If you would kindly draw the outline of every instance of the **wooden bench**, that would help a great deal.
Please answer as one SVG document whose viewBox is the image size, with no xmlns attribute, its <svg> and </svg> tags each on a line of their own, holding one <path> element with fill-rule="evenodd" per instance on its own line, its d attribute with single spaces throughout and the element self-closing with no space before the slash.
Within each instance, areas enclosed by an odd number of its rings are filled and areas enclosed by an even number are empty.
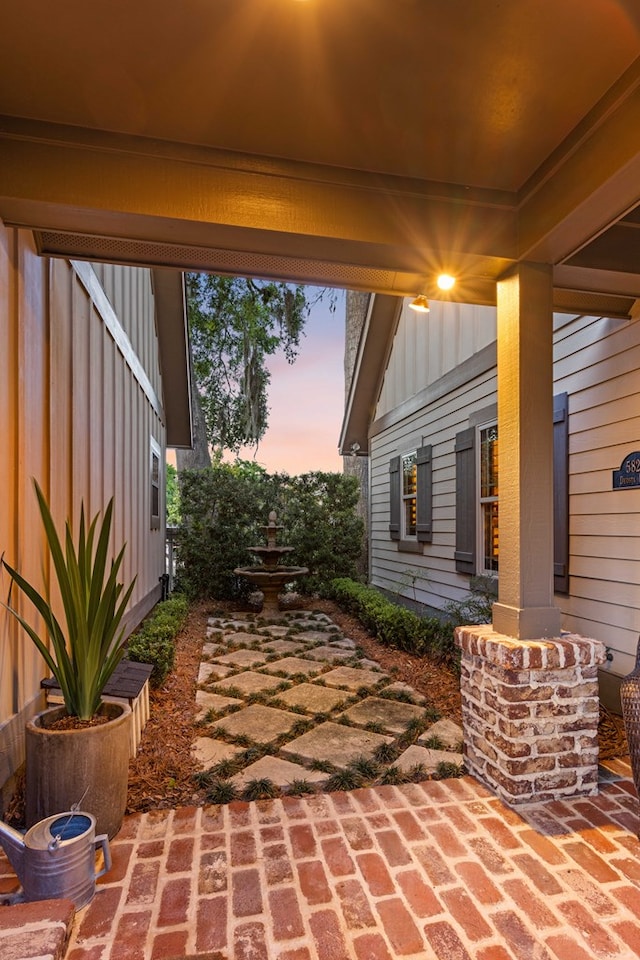
<svg viewBox="0 0 640 960">
<path fill-rule="evenodd" d="M 128 702 L 132 713 L 131 736 L 131 756 L 135 758 L 143 730 L 149 717 L 149 679 L 153 669 L 153 665 L 132 661 L 124 658 L 119 663 L 102 693 L 105 699 Z M 59 704 L 63 702 L 61 691 L 55 679 L 51 677 L 43 680 L 41 686 L 46 690 L 47 705 Z"/>
</svg>

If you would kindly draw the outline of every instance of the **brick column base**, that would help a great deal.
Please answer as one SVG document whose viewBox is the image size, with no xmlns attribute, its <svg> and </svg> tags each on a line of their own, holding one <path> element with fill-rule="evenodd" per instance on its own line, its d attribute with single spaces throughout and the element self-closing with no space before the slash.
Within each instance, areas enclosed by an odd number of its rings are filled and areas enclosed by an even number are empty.
<svg viewBox="0 0 640 960">
<path fill-rule="evenodd" d="M 554 639 L 518 640 L 496 633 L 489 624 L 456 628 L 456 641 L 462 652 L 461 687 L 466 769 L 510 804 L 597 794 L 599 700 L 598 695 L 597 667 L 605 660 L 606 647 L 601 642 L 569 634 Z"/>
</svg>

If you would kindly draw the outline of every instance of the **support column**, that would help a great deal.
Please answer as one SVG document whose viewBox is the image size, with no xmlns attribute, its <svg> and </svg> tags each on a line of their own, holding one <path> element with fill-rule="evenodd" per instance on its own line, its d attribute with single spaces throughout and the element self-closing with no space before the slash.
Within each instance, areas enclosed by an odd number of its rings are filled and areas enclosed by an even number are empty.
<svg viewBox="0 0 640 960">
<path fill-rule="evenodd" d="M 496 634 L 489 624 L 456 628 L 456 640 L 461 649 L 461 685 L 465 764 L 469 772 L 486 784 L 508 804 L 515 804 L 597 794 L 598 786 L 598 734 L 599 706 L 597 673 L 606 656 L 606 648 L 600 641 L 567 634 L 552 640 L 519 640 Z"/>
<path fill-rule="evenodd" d="M 560 635 L 560 612 L 553 602 L 553 428 L 552 283 L 551 268 L 546 265 L 523 263 L 517 265 L 497 283 L 497 343 L 498 399 L 500 568 L 498 601 L 493 608 L 493 628 L 497 633 L 520 639 L 553 637 Z"/>
<path fill-rule="evenodd" d="M 552 280 L 549 266 L 520 263 L 498 283 L 498 403 L 500 564 L 498 601 L 493 607 L 493 624 L 457 628 L 455 636 L 462 652 L 461 687 L 466 767 L 510 804 L 597 793 L 598 729 L 599 711 L 597 669 L 605 658 L 605 647 L 600 641 L 561 633 L 560 612 L 553 603 L 553 435 Z"/>
</svg>

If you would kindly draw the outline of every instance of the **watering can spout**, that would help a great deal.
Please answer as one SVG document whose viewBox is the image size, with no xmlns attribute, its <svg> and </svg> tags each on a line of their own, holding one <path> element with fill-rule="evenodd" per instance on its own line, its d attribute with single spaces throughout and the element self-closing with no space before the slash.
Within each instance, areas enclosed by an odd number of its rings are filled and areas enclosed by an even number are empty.
<svg viewBox="0 0 640 960">
<path fill-rule="evenodd" d="M 22 834 L 4 822 L 0 820 L 0 845 L 4 850 L 21 884 L 25 883 L 24 882 L 25 841 Z"/>
</svg>

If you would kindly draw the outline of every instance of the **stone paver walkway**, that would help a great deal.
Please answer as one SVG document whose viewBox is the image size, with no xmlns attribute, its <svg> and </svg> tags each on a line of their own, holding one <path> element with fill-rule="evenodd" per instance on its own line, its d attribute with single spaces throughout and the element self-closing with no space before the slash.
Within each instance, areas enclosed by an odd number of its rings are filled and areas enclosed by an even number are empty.
<svg viewBox="0 0 640 960">
<path fill-rule="evenodd" d="M 423 697 L 406 685 L 393 681 L 322 613 L 288 612 L 269 619 L 253 615 L 210 619 L 199 674 L 198 703 L 200 732 L 193 749 L 212 802 L 225 802 L 234 798 L 257 799 L 282 793 L 295 794 L 403 781 L 460 772 L 462 729 L 446 719 L 438 719 Z"/>
</svg>

